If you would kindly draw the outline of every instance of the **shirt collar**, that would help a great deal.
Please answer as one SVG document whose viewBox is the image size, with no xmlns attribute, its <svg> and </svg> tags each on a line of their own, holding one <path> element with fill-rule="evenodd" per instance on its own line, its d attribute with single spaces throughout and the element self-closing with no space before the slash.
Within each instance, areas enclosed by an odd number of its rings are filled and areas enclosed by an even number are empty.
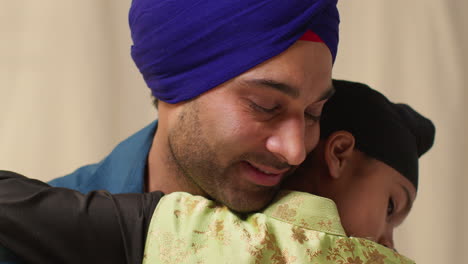
<svg viewBox="0 0 468 264">
<path fill-rule="evenodd" d="M 263 213 L 275 219 L 308 229 L 341 236 L 347 236 L 342 226 L 337 208 L 334 202 L 330 199 L 302 192 L 285 190 L 279 193 L 271 205 L 264 209 Z"/>
<path fill-rule="evenodd" d="M 98 165 L 97 169 L 94 173 L 93 179 L 88 182 L 88 186 L 80 187 L 85 190 L 90 189 L 105 189 L 112 193 L 142 193 L 144 190 L 144 182 L 146 171 L 147 158 L 152 145 L 153 139 L 158 123 L 156 120 L 121 143 Z"/>
</svg>

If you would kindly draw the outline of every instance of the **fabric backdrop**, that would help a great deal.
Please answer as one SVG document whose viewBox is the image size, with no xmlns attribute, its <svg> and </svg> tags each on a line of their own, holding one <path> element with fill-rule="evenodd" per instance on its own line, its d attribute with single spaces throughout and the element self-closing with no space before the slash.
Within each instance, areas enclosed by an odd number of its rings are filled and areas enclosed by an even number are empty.
<svg viewBox="0 0 468 264">
<path fill-rule="evenodd" d="M 68 173 L 81 165 L 98 161 L 111 151 L 117 143 L 155 119 L 157 114 L 152 106 L 149 92 L 130 58 L 130 39 L 126 15 L 131 0 L 60 0 L 18 0 L 12 1 L 0 0 L 0 168 L 13 170 L 45 181 Z M 393 101 L 405 102 L 433 120 L 437 128 L 436 140 L 433 149 L 422 158 L 420 165 L 420 186 L 417 200 L 411 215 L 395 234 L 399 251 L 424 264 L 449 263 L 465 263 L 468 258 L 468 218 L 467 201 L 468 138 L 465 133 L 468 129 L 468 53 L 465 49 L 468 45 L 468 1 L 448 0 L 385 1 L 362 0 L 358 1 L 340 1 L 339 6 L 341 14 L 341 42 L 333 77 L 364 82 L 381 91 Z"/>
</svg>

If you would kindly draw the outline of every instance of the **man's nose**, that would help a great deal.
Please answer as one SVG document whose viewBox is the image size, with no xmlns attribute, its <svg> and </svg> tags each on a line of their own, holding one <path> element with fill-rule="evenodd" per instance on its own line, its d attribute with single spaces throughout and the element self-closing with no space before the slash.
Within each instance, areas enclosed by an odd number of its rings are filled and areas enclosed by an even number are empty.
<svg viewBox="0 0 468 264">
<path fill-rule="evenodd" d="M 267 139 L 266 146 L 267 149 L 289 164 L 292 165 L 297 165 L 301 164 L 304 160 L 306 156 L 305 136 L 305 125 L 303 119 L 297 118 L 299 119 L 290 119 L 282 121 L 280 125 L 276 127 L 271 136 Z"/>
</svg>

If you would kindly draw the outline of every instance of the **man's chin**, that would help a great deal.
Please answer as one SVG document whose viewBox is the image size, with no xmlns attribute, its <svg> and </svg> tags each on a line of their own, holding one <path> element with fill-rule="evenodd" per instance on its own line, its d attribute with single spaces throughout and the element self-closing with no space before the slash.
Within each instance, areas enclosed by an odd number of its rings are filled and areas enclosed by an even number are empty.
<svg viewBox="0 0 468 264">
<path fill-rule="evenodd" d="M 229 193 L 227 192 L 223 195 L 221 203 L 225 205 L 231 210 L 238 213 L 249 213 L 259 211 L 269 205 L 276 194 L 279 188 L 269 188 L 262 191 L 252 192 L 243 192 Z"/>
</svg>

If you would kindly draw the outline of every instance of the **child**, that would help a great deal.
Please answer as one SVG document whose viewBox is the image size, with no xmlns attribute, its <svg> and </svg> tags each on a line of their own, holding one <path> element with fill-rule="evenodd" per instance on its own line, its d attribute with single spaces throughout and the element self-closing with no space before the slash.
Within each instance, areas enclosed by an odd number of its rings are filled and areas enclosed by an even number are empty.
<svg viewBox="0 0 468 264">
<path fill-rule="evenodd" d="M 282 191 L 271 205 L 258 213 L 246 215 L 235 214 L 225 207 L 205 198 L 184 193 L 173 193 L 163 197 L 162 192 L 112 195 L 102 190 L 84 195 L 72 190 L 51 187 L 46 184 L 7 172 L 0 173 L 0 242 L 31 263 L 267 263 L 412 263 L 387 247 L 393 248 L 392 236 L 393 228 L 405 218 L 411 207 L 417 187 L 417 159 L 432 146 L 434 135 L 433 124 L 405 105 L 395 105 L 377 92 L 361 84 L 335 80 L 336 95 L 325 105 L 322 127 L 322 140 L 306 162 L 283 186 L 297 191 Z"/>
</svg>

